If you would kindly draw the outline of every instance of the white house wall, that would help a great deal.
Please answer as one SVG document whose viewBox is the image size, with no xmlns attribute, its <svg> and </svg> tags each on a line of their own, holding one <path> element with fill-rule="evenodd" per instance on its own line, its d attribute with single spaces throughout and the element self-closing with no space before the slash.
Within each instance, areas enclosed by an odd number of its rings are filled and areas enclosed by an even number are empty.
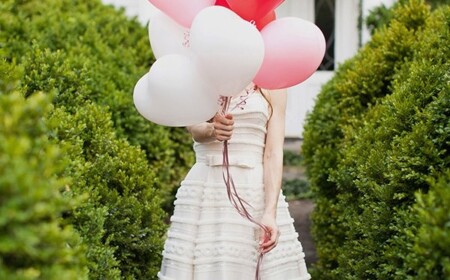
<svg viewBox="0 0 450 280">
<path fill-rule="evenodd" d="M 349 58 L 351 58 L 357 51 L 359 47 L 359 32 L 358 28 L 359 8 L 359 0 L 336 0 L 336 9 L 335 28 L 336 32 L 335 49 L 335 63 L 337 66 Z M 339 32 L 344 31 L 346 32 Z"/>
<path fill-rule="evenodd" d="M 110 4 L 116 7 L 121 7 L 125 8 L 126 14 L 131 17 L 137 17 L 142 24 L 146 25 L 152 16 L 157 10 L 157 9 L 146 0 L 102 0 L 102 2 L 106 4 Z"/>
<path fill-rule="evenodd" d="M 306 20 L 314 22 L 314 1 L 286 0 L 276 9 L 276 14 L 278 18 L 283 17 L 287 17 L 291 16 L 295 17 L 299 17 Z"/>
<path fill-rule="evenodd" d="M 334 71 L 318 71 L 307 80 L 298 85 L 288 89 L 288 100 L 286 118 L 286 137 L 291 138 L 302 138 L 303 128 L 304 122 L 307 114 L 313 108 L 316 97 L 320 90 L 323 84 L 327 82 L 333 75 Z M 365 43 L 370 39 L 370 34 L 365 28 L 360 33 L 358 29 L 358 19 L 360 8 L 360 0 L 336 0 L 336 19 L 335 26 L 336 30 L 335 51 L 335 60 L 336 66 L 352 56 L 357 52 L 360 42 Z M 101 0 L 106 4 L 111 4 L 117 7 L 121 7 L 125 8 L 126 14 L 132 17 L 137 17 L 142 24 L 146 25 L 156 10 L 147 0 Z M 314 0 L 286 0 L 276 10 L 277 18 L 292 16 L 299 17 L 310 21 L 314 21 Z M 396 0 L 361 0 L 361 9 L 364 17 L 368 14 L 370 10 L 379 5 L 384 4 L 389 7 Z"/>
</svg>

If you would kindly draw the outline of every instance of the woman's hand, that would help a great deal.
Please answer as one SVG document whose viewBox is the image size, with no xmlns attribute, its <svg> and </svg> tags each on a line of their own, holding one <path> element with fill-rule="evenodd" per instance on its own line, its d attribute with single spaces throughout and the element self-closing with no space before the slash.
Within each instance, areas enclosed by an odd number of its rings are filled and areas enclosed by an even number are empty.
<svg viewBox="0 0 450 280">
<path fill-rule="evenodd" d="M 277 246 L 280 233 L 274 217 L 269 215 L 264 215 L 261 221 L 262 224 L 266 226 L 267 230 L 267 233 L 265 230 L 261 229 L 260 238 L 260 252 L 264 254 L 270 251 Z"/>
<path fill-rule="evenodd" d="M 223 115 L 221 114 L 216 114 L 213 119 L 212 121 L 214 129 L 214 136 L 217 140 L 222 141 L 228 140 L 231 139 L 232 133 L 233 135 L 234 123 L 233 116 L 230 114 Z"/>
<path fill-rule="evenodd" d="M 209 143 L 216 140 L 221 141 L 228 140 L 231 138 L 234 127 L 234 122 L 232 114 L 223 115 L 217 114 L 209 121 L 198 124 L 187 126 L 187 129 L 190 133 L 195 141 L 201 143 Z"/>
</svg>

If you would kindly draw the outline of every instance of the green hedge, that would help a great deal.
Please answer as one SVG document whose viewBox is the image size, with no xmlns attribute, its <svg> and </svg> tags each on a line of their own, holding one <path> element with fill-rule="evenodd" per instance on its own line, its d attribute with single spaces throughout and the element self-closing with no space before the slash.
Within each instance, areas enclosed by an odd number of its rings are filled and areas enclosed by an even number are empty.
<svg viewBox="0 0 450 280">
<path fill-rule="evenodd" d="M 117 136 L 128 140 L 133 145 L 139 146 L 144 150 L 153 170 L 158 174 L 158 188 L 164 192 L 166 209 L 170 210 L 173 189 L 179 184 L 180 179 L 187 171 L 187 167 L 194 163 L 190 137 L 184 129 L 158 126 L 146 120 L 137 113 L 132 100 L 133 87 L 139 78 L 147 71 L 154 60 L 149 43 L 147 30 L 135 20 L 129 20 L 124 13 L 103 5 L 99 1 L 67 0 L 23 1 L 5 0 L 0 5 L 0 40 L 6 51 L 5 56 L 9 59 L 17 61 L 25 69 L 21 90 L 28 96 L 37 91 L 49 92 L 58 91 L 54 101 L 56 106 L 64 106 L 73 113 L 84 101 L 91 101 L 109 108 Z"/>
<path fill-rule="evenodd" d="M 48 139 L 49 129 L 44 120 L 52 107 L 48 98 L 41 94 L 26 100 L 17 92 L 6 95 L 14 86 L 16 73 L 13 67 L 0 62 L 0 72 L 2 76 L 0 86 L 0 279 L 61 279 L 61 274 L 66 279 L 87 279 L 86 261 L 84 255 L 85 251 L 78 234 L 74 231 L 72 226 L 66 224 L 62 218 L 63 213 L 74 210 L 80 204 L 81 200 L 74 200 L 64 191 L 70 182 L 68 178 L 61 175 L 66 165 L 63 160 L 64 154 L 62 150 Z M 11 75 L 2 75 L 7 73 Z"/>
<path fill-rule="evenodd" d="M 390 8 L 382 4 L 370 10 L 369 15 L 365 19 L 365 24 L 372 34 L 379 28 L 389 23 L 392 19 L 393 15 L 392 11 L 396 8 L 396 5 L 402 5 L 408 2 L 410 0 L 399 0 L 393 3 L 393 7 Z M 433 8 L 438 7 L 442 5 L 450 5 L 450 0 L 426 0 L 425 2 Z"/>
<path fill-rule="evenodd" d="M 58 157 L 48 155 L 48 162 L 44 161 L 46 154 L 39 142 L 34 145 L 24 141 L 25 148 L 32 148 L 39 160 L 34 159 L 32 153 L 25 153 L 17 165 L 27 162 L 31 165 L 18 168 L 13 165 L 15 172 L 6 169 L 0 178 L 10 181 L 8 187 L 13 188 L 20 187 L 19 182 L 33 188 L 33 181 L 44 174 L 41 180 L 55 177 L 64 182 L 64 194 L 67 199 L 60 203 L 66 203 L 63 214 L 64 219 L 59 222 L 66 227 L 73 227 L 81 237 L 79 242 L 73 245 L 78 250 L 83 248 L 84 255 L 78 254 L 78 262 L 87 259 L 88 279 L 154 279 L 160 264 L 163 239 L 166 228 L 164 221 L 166 216 L 160 206 L 161 200 L 155 186 L 156 177 L 149 165 L 143 151 L 130 145 L 126 140 L 117 138 L 112 125 L 111 116 L 106 108 L 89 102 L 80 105 L 74 114 L 64 107 L 55 107 L 50 110 L 46 109 L 48 105 L 41 103 L 34 105 L 39 115 L 35 117 L 28 108 L 35 98 L 35 94 L 24 101 L 22 96 L 23 112 L 17 121 L 11 123 L 12 128 L 22 122 L 31 139 L 37 140 L 35 131 L 41 131 L 39 122 L 44 123 L 47 130 L 41 132 L 43 139 L 59 149 L 60 153 Z M 37 238 L 30 235 L 12 235 L 10 230 L 5 232 L 9 238 L 5 242 L 18 242 L 21 246 L 25 239 L 44 247 L 48 237 L 54 238 L 58 237 L 58 228 L 52 228 L 55 232 L 51 235 L 44 231 Z M 53 261 L 65 263 L 64 250 L 50 254 L 41 248 L 37 248 L 32 252 L 36 258 L 49 258 Z M 0 268 L 0 275 L 10 273 L 20 274 L 21 269 L 8 261 L 13 254 L 1 255 L 1 262 L 6 265 Z M 31 213 L 37 207 L 58 215 L 58 208 L 31 200 L 27 205 Z M 37 261 L 30 273 L 30 279 L 47 279 L 47 274 L 37 275 L 34 271 L 45 270 L 46 263 Z M 52 279 L 82 279 L 83 275 L 60 270 L 56 276 L 48 275 Z M 13 145 L 18 145 L 14 130 L 7 130 L 4 134 L 9 137 L 5 151 L 14 152 Z M 17 201 L 27 201 L 28 189 L 23 191 L 9 194 Z M 24 211 L 25 206 L 12 204 L 2 217 L 6 217 L 11 213 Z M 7 113 L 12 104 L 6 103 L 4 111 L 0 114 L 6 121 L 11 122 L 11 118 Z M 14 88 L 14 82 L 6 82 L 2 79 L 5 88 Z M 23 181 L 24 172 L 36 173 L 35 175 Z M 70 201 L 80 201 L 84 202 L 72 208 Z M 7 65 L 7 71 L 14 77 L 20 76 L 8 71 L 14 67 Z M 60 249 L 64 249 L 68 242 L 62 239 Z M 59 191 L 53 187 L 50 192 L 54 195 Z M 31 221 L 24 221 L 25 226 L 32 226 Z M 59 168 L 60 162 L 64 164 L 64 168 Z M 17 154 L 6 158 L 16 158 Z M 5 101 L 10 96 L 4 95 Z M 48 165 L 48 169 L 40 170 Z M 61 230 L 61 235 L 67 230 Z M 41 167 L 41 162 L 46 164 Z"/>
<path fill-rule="evenodd" d="M 431 179 L 430 184 L 430 189 L 427 194 L 419 193 L 417 197 L 418 202 L 414 205 L 414 209 L 419 225 L 417 229 L 413 232 L 409 232 L 413 246 L 412 248 L 413 252 L 407 262 L 416 272 L 417 279 L 450 279 L 450 250 L 449 227 L 450 213 L 449 209 L 450 201 L 450 194 L 449 190 L 450 182 L 450 171 L 445 172 L 436 179 Z"/>
<path fill-rule="evenodd" d="M 312 189 L 316 197 L 317 208 L 313 216 L 314 232 L 319 256 L 319 260 L 313 272 L 316 279 L 445 279 L 449 277 L 448 249 L 444 249 L 450 241 L 450 236 L 441 234 L 441 240 L 428 240 L 429 244 L 441 250 L 425 250 L 426 241 L 416 238 L 418 232 L 426 236 L 425 229 L 442 232 L 443 223 L 449 223 L 449 201 L 442 201 L 449 196 L 442 196 L 442 200 L 432 199 L 434 185 L 429 183 L 435 178 L 447 173 L 450 168 L 450 64 L 448 60 L 450 56 L 450 8 L 445 6 L 430 14 L 428 7 L 418 0 L 412 0 L 406 4 L 398 6 L 393 12 L 393 18 L 388 26 L 379 30 L 368 45 L 338 70 L 334 79 L 323 88 L 305 128 L 303 149 Z M 425 220 L 437 210 L 448 213 L 440 218 L 439 222 Z M 450 192 L 439 182 L 440 192 Z M 419 191 L 422 202 L 418 204 L 416 195 Z"/>
<path fill-rule="evenodd" d="M 67 219 L 78 229 L 89 245 L 87 254 L 90 261 L 90 279 L 116 279 L 132 277 L 134 279 L 153 279 L 159 267 L 162 248 L 162 238 L 166 229 L 163 220 L 165 216 L 160 206 L 161 202 L 154 185 L 156 177 L 149 165 L 142 150 L 132 146 L 124 139 L 117 139 L 112 126 L 111 117 L 106 109 L 94 104 L 86 104 L 73 114 L 62 108 L 55 109 L 48 120 L 52 125 L 53 139 L 66 148 L 68 159 L 71 163 L 65 174 L 73 179 L 72 187 L 74 195 L 89 194 L 89 199 Z"/>
<path fill-rule="evenodd" d="M 159 268 L 167 217 L 160 205 L 171 205 L 173 190 L 193 160 L 190 137 L 184 129 L 167 128 L 155 125 L 143 119 L 134 108 L 132 97 L 134 84 L 148 69 L 153 60 L 149 46 L 146 28 L 139 25 L 137 21 L 127 19 L 123 13 L 96 1 L 79 1 L 73 0 L 17 1 L 7 0 L 0 3 L 0 44 L 1 64 L 0 88 L 4 94 L 14 90 L 27 97 L 25 104 L 32 101 L 39 91 L 48 94 L 54 107 L 41 119 L 48 128 L 45 132 L 49 141 L 59 148 L 64 156 L 64 168 L 52 176 L 69 180 L 64 186 L 64 195 L 74 201 L 82 199 L 83 203 L 65 208 L 61 227 L 73 227 L 80 237 L 77 249 L 84 251 L 79 260 L 86 259 L 89 279 L 156 279 L 156 273 Z M 2 258 L 0 273 L 17 270 Z M 62 271 L 59 279 L 70 279 L 71 272 Z M 25 194 L 17 194 L 18 199 Z M 48 279 L 36 277 L 31 279 Z"/>
</svg>

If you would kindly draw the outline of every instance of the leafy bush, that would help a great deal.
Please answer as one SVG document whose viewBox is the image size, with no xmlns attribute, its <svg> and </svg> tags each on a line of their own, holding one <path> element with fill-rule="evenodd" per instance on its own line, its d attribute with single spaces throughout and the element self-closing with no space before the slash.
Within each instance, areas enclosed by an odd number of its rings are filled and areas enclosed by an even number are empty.
<svg viewBox="0 0 450 280">
<path fill-rule="evenodd" d="M 86 104 L 73 114 L 66 111 L 62 108 L 58 108 L 52 112 L 49 121 L 52 125 L 54 140 L 66 147 L 68 159 L 71 163 L 65 174 L 73 178 L 72 188 L 74 195 L 89 193 L 89 199 L 68 218 L 80 232 L 89 245 L 88 252 L 91 279 L 116 279 L 131 277 L 135 279 L 153 279 L 159 267 L 162 248 L 162 238 L 166 229 L 163 220 L 165 216 L 160 206 L 160 200 L 154 187 L 155 175 L 148 164 L 143 152 L 122 139 L 116 139 L 109 113 L 103 108 L 94 104 Z"/>
<path fill-rule="evenodd" d="M 433 7 L 438 7 L 442 5 L 450 5 L 450 0 L 427 0 L 425 1 Z"/>
<path fill-rule="evenodd" d="M 311 194 L 312 195 L 310 191 L 308 182 L 306 180 L 298 178 L 294 178 L 296 179 L 286 180 L 288 179 L 283 179 L 282 186 L 283 193 L 286 197 L 287 200 L 295 200 L 300 199 L 311 198 Z"/>
<path fill-rule="evenodd" d="M 5 56 L 9 61 L 15 61 L 24 67 L 24 76 L 22 80 L 22 90 L 28 96 L 37 91 L 47 92 L 58 91 L 54 101 L 56 107 L 63 106 L 73 113 L 84 101 L 90 101 L 109 108 L 117 136 L 128 140 L 133 145 L 139 146 L 144 150 L 153 170 L 158 174 L 157 187 L 163 191 L 168 210 L 172 202 L 171 193 L 193 161 L 190 136 L 184 129 L 162 127 L 149 122 L 140 116 L 135 109 L 132 99 L 133 88 L 138 79 L 147 71 L 154 60 L 150 49 L 147 30 L 135 20 L 129 20 L 123 13 L 101 4 L 99 0 L 90 1 L 74 0 L 17 1 L 7 0 L 0 3 L 0 39 L 2 46 L 6 51 Z"/>
<path fill-rule="evenodd" d="M 283 165 L 288 166 L 300 166 L 303 162 L 303 157 L 300 153 L 291 151 L 289 150 L 285 150 L 284 152 L 283 161 Z"/>
<path fill-rule="evenodd" d="M 49 131 L 44 119 L 51 109 L 49 98 L 45 98 L 42 94 L 38 94 L 26 101 L 17 93 L 8 94 L 15 82 L 14 77 L 16 73 L 13 68 L 0 61 L 0 72 L 10 74 L 1 76 L 0 89 L 0 279 L 60 279 L 63 274 L 65 279 L 88 279 L 83 247 L 80 238 L 73 228 L 62 220 L 62 214 L 73 209 L 81 202 L 63 194 L 64 190 L 70 182 L 66 177 L 60 176 L 65 166 L 61 149 L 50 141 L 47 136 Z"/>
<path fill-rule="evenodd" d="M 191 139 L 183 129 L 170 129 L 152 124 L 141 117 L 134 108 L 132 97 L 133 86 L 140 76 L 147 71 L 152 61 L 146 30 L 135 21 L 128 20 L 123 13 L 103 5 L 98 1 L 49 0 L 41 1 L 19 1 L 5 0 L 0 5 L 0 50 L 4 63 L 0 89 L 15 89 L 32 101 L 37 92 L 48 93 L 54 106 L 42 121 L 46 123 L 48 139 L 61 150 L 65 157 L 66 165 L 57 175 L 71 180 L 65 186 L 65 195 L 75 201 L 84 198 L 83 203 L 64 212 L 63 226 L 73 227 L 80 236 L 79 248 L 85 248 L 85 256 L 87 263 L 89 279 L 155 279 L 160 263 L 163 240 L 166 227 L 164 221 L 166 216 L 161 207 L 163 196 L 165 203 L 171 203 L 170 196 L 174 187 L 192 160 Z M 70 279 L 70 273 L 61 272 L 60 278 Z M 15 80 L 5 81 L 6 76 L 13 76 Z M 15 67 L 19 69 L 15 72 L 9 71 Z"/>
<path fill-rule="evenodd" d="M 319 258 L 318 269 L 322 270 L 324 279 L 336 279 L 326 271 L 331 271 L 338 266 L 337 262 L 338 254 L 334 248 L 344 241 L 347 230 L 341 223 L 342 214 L 336 206 L 338 194 L 342 192 L 329 178 L 330 172 L 336 168 L 339 160 L 342 156 L 341 152 L 345 137 L 344 130 L 349 130 L 361 121 L 361 116 L 380 99 L 390 93 L 390 89 L 397 67 L 412 56 L 412 46 L 415 42 L 417 30 L 422 26 L 428 15 L 428 9 L 423 5 L 401 6 L 395 12 L 396 16 L 389 28 L 382 28 L 379 33 L 374 34 L 372 40 L 353 58 L 344 63 L 336 72 L 332 80 L 324 86 L 318 97 L 313 111 L 307 118 L 304 133 L 304 141 L 302 148 L 311 189 L 316 199 L 316 207 L 312 216 L 313 222 L 313 232 L 316 239 L 317 251 Z"/>
<path fill-rule="evenodd" d="M 449 190 L 450 182 L 450 171 L 445 172 L 436 179 L 431 180 L 430 185 L 430 189 L 427 194 L 419 193 L 416 195 L 418 200 L 414 207 L 418 220 L 419 227 L 415 233 L 410 236 L 413 241 L 413 254 L 408 258 L 407 263 L 416 273 L 416 279 L 450 279 L 450 240 L 448 236 L 449 232 L 450 214 L 449 208 L 450 202 L 450 194 Z"/>
<path fill-rule="evenodd" d="M 382 29 L 374 35 L 372 42 L 339 70 L 335 78 L 323 88 L 313 113 L 309 116 L 305 132 L 303 149 L 312 187 L 317 205 L 313 218 L 316 243 L 318 247 L 319 260 L 315 272 L 317 279 L 445 279 L 441 262 L 445 260 L 445 250 L 438 251 L 425 267 L 420 268 L 415 259 L 418 241 L 413 238 L 424 221 L 416 212 L 416 191 L 422 191 L 425 198 L 430 187 L 429 178 L 445 173 L 449 169 L 450 117 L 450 65 L 448 61 L 450 41 L 450 7 L 444 7 L 429 15 L 427 6 L 421 1 L 410 0 L 408 4 L 398 6 L 393 12 L 393 19 L 388 27 Z M 436 242 L 440 247 L 449 242 L 449 236 Z"/>
<path fill-rule="evenodd" d="M 387 25 L 391 22 L 393 15 L 393 11 L 397 5 L 402 5 L 406 4 L 408 0 L 399 0 L 394 3 L 392 8 L 387 7 L 383 4 L 374 8 L 370 11 L 368 15 L 365 19 L 365 23 L 372 35 L 378 29 Z M 429 4 L 430 6 L 435 8 L 441 5 L 450 5 L 450 0 L 426 0 L 425 2 Z"/>
<path fill-rule="evenodd" d="M 287 200 L 293 200 L 300 199 L 311 198 L 311 194 L 307 180 L 303 179 L 304 175 L 304 170 L 303 157 L 301 153 L 289 150 L 285 150 L 283 158 L 284 174 L 282 182 L 282 190 L 284 195 L 286 196 Z"/>
</svg>

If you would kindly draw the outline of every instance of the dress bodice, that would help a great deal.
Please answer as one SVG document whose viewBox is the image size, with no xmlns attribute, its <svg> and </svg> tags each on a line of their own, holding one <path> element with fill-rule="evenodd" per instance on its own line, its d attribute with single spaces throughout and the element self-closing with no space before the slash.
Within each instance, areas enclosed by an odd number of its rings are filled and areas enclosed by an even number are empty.
<svg viewBox="0 0 450 280">
<path fill-rule="evenodd" d="M 247 95 L 243 95 L 231 98 L 230 104 L 228 112 L 234 115 L 234 128 L 232 137 L 228 142 L 229 155 L 236 154 L 242 155 L 246 153 L 255 154 L 262 157 L 264 149 L 265 139 L 267 128 L 266 128 L 269 116 L 269 108 L 267 102 L 260 92 L 251 92 Z M 198 160 L 202 161 L 203 157 L 214 154 L 222 154 L 223 144 L 224 143 L 217 141 L 206 143 L 202 143 L 194 142 L 194 149 Z"/>
</svg>

